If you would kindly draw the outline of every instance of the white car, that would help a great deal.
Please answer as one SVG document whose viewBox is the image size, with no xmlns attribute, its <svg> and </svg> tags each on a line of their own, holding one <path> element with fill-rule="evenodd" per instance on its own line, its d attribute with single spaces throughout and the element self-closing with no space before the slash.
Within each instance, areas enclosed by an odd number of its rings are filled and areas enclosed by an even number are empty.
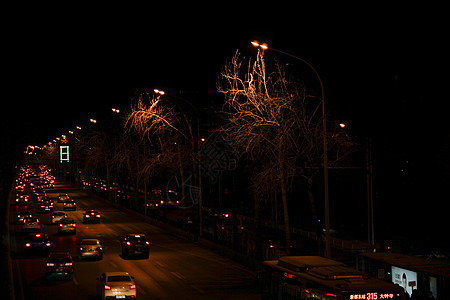
<svg viewBox="0 0 450 300">
<path fill-rule="evenodd" d="M 78 252 L 78 256 L 79 260 L 86 258 L 93 258 L 102 259 L 103 257 L 103 248 L 99 239 L 82 239 Z"/>
<path fill-rule="evenodd" d="M 96 288 L 97 292 L 97 296 L 100 296 L 100 299 L 136 299 L 136 285 L 134 281 L 132 276 L 127 272 L 105 272 L 97 279 L 97 283 Z"/>
<path fill-rule="evenodd" d="M 58 233 L 69 233 L 76 234 L 76 222 L 72 219 L 67 219 L 67 218 L 60 221 L 58 228 Z"/>
<path fill-rule="evenodd" d="M 22 232 L 31 231 L 40 232 L 41 230 L 41 225 L 39 219 L 35 217 L 25 217 L 22 226 Z"/>
<path fill-rule="evenodd" d="M 53 224 L 60 223 L 65 219 L 68 217 L 66 213 L 59 211 L 58 211 L 51 214 L 51 223 Z"/>
</svg>

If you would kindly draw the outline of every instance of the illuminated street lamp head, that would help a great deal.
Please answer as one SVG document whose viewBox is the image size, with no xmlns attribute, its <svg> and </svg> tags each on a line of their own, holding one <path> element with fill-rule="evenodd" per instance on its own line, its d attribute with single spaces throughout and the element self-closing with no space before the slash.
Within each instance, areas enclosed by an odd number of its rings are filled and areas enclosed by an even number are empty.
<svg viewBox="0 0 450 300">
<path fill-rule="evenodd" d="M 154 92 L 161 95 L 164 95 L 166 93 L 164 91 L 156 89 L 154 89 Z"/>
<path fill-rule="evenodd" d="M 115 108 L 112 108 L 112 111 L 116 113 L 120 113 L 120 110 Z"/>
<path fill-rule="evenodd" d="M 97 123 L 97 120 L 93 119 L 90 119 L 90 122 L 95 123 Z"/>
<path fill-rule="evenodd" d="M 342 128 L 345 128 L 346 126 L 346 124 L 345 123 L 341 123 L 338 125 Z"/>
<path fill-rule="evenodd" d="M 260 44 L 258 41 L 252 41 L 251 44 L 256 47 L 260 47 L 261 49 L 266 50 L 268 49 L 268 45 L 265 43 Z"/>
</svg>

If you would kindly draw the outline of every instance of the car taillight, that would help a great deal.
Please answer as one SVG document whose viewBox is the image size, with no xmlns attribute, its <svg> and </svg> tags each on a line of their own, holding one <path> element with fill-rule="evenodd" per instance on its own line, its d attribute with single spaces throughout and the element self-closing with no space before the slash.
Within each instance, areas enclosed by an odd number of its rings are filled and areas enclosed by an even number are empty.
<svg viewBox="0 0 450 300">
<path fill-rule="evenodd" d="M 47 248 L 48 247 L 51 246 L 51 243 L 46 243 Z"/>
<path fill-rule="evenodd" d="M 62 222 L 61 224 L 59 224 L 60 227 L 64 227 L 63 226 Z"/>
<path fill-rule="evenodd" d="M 98 215 L 95 216 L 98 218 L 100 218 L 101 217 L 99 213 Z"/>
<path fill-rule="evenodd" d="M 149 245 L 149 242 L 148 241 L 144 242 L 147 244 L 145 245 Z"/>
<path fill-rule="evenodd" d="M 82 247 L 80 247 L 80 251 L 83 251 L 85 249 Z"/>
<path fill-rule="evenodd" d="M 126 244 L 129 246 L 131 245 L 131 244 L 128 240 Z"/>
<path fill-rule="evenodd" d="M 130 286 L 130 289 L 136 289 L 136 285 L 134 284 Z"/>
<path fill-rule="evenodd" d="M 25 245 L 26 247 L 30 247 L 32 245 L 30 243 L 26 243 Z"/>
<path fill-rule="evenodd" d="M 105 286 L 105 290 L 109 290 L 112 288 L 110 286 L 105 284 L 104 288 Z"/>
<path fill-rule="evenodd" d="M 65 266 L 71 266 L 74 264 L 72 262 L 69 262 L 65 263 Z"/>
<path fill-rule="evenodd" d="M 74 224 L 72 224 L 73 227 L 77 227 L 76 226 L 75 222 Z"/>
<path fill-rule="evenodd" d="M 91 217 L 87 214 L 84 216 L 87 218 Z"/>
<path fill-rule="evenodd" d="M 47 263 L 47 265 L 46 263 L 47 267 L 54 266 L 54 263 Z"/>
</svg>

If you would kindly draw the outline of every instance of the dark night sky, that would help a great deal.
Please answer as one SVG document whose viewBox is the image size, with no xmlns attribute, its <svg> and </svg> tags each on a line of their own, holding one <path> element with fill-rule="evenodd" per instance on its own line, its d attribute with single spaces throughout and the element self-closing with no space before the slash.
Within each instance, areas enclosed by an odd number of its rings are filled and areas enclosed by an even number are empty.
<svg viewBox="0 0 450 300">
<path fill-rule="evenodd" d="M 397 180 L 402 176 L 397 174 L 403 160 L 414 162 L 412 184 L 443 184 L 450 174 L 448 151 L 450 147 L 446 105 L 448 98 L 443 88 L 448 81 L 441 71 L 447 69 L 444 65 L 444 46 L 448 38 L 439 7 L 342 6 L 299 9 L 296 3 L 285 4 L 276 2 L 273 7 L 259 6 L 248 11 L 227 2 L 227 7 L 200 7 L 189 6 L 173 8 L 94 10 L 83 8 L 62 8 L 58 13 L 19 9 L 14 12 L 2 42 L 7 54 L 3 56 L 4 71 L 8 77 L 2 88 L 3 105 L 1 123 L 2 161 L 12 161 L 27 144 L 42 144 L 70 129 L 80 120 L 86 120 L 114 106 L 127 107 L 132 89 L 140 87 L 161 87 L 172 90 L 202 91 L 206 95 L 214 95 L 216 79 L 222 64 L 239 48 L 246 57 L 255 54 L 248 41 L 256 38 L 276 48 L 304 58 L 317 68 L 324 81 L 329 109 L 340 118 L 350 123 L 352 131 L 360 138 L 370 136 L 375 137 L 381 174 L 388 175 Z M 438 178 L 425 182 L 420 179 L 424 173 Z M 425 195 L 428 189 L 423 188 L 421 194 Z M 396 193 L 401 194 L 403 190 L 397 188 Z"/>
</svg>

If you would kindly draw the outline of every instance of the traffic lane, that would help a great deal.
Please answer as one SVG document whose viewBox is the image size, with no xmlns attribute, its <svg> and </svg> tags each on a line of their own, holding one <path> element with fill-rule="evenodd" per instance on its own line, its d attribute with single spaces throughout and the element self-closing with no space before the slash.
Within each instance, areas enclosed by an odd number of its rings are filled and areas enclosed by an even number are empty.
<svg viewBox="0 0 450 300">
<path fill-rule="evenodd" d="M 233 298 L 248 294 L 253 280 L 251 273 L 245 272 L 239 265 L 193 243 L 181 240 L 165 233 L 160 229 L 142 221 L 143 217 L 136 217 L 109 205 L 108 202 L 85 191 L 62 187 L 61 192 L 68 192 L 71 197 L 79 203 L 77 211 L 66 213 L 78 222 L 77 235 L 73 237 L 56 235 L 55 243 L 57 247 L 76 249 L 76 245 L 82 238 L 96 237 L 101 239 L 105 248 L 104 259 L 98 262 L 75 262 L 75 268 L 74 281 L 88 298 L 95 296 L 95 280 L 102 272 L 117 270 L 127 271 L 134 276 L 137 284 L 138 295 L 151 295 L 156 298 L 163 299 L 176 297 L 182 299 L 194 297 L 207 299 L 224 297 Z M 150 259 L 146 260 L 136 259 L 125 260 L 121 257 L 120 238 L 127 233 L 146 233 L 151 243 L 151 250 Z M 83 209 L 98 209 L 102 214 L 102 224 L 81 224 Z M 237 284 L 244 287 L 244 291 L 236 291 L 229 288 Z M 60 191 L 56 190 L 49 195 L 56 197 Z M 56 210 L 60 210 L 63 204 L 56 204 Z M 56 227 L 50 227 L 54 234 Z"/>
<path fill-rule="evenodd" d="M 61 295 L 71 295 L 68 299 L 86 299 L 87 295 L 80 290 L 73 280 L 47 280 L 45 277 L 45 253 L 38 255 L 24 251 L 24 239 L 27 234 L 21 233 L 21 225 L 15 224 L 9 227 L 12 229 L 10 233 L 13 271 L 16 299 L 61 299 Z M 41 231 L 47 233 L 50 237 L 52 244 L 51 249 L 59 251 L 65 247 L 70 249 L 73 242 L 72 237 L 68 237 L 69 241 L 64 242 L 57 239 L 54 235 L 55 229 L 50 225 L 44 221 L 41 222 L 44 223 Z M 14 220 L 15 213 L 22 208 L 14 207 L 9 220 Z M 49 217 L 44 215 L 39 215 L 41 220 L 49 219 Z M 63 247 L 59 244 L 67 245 Z M 32 210 L 33 214 L 36 211 Z"/>
<path fill-rule="evenodd" d="M 164 296 L 164 291 L 171 291 L 174 297 L 174 289 L 182 287 L 183 293 L 181 298 L 185 298 L 189 294 L 198 297 L 203 295 L 207 298 L 215 295 L 220 298 L 220 295 L 231 296 L 247 295 L 259 300 L 259 292 L 255 284 L 253 272 L 229 259 L 194 244 L 169 235 L 160 229 L 144 221 L 142 217 L 131 216 L 125 212 L 107 205 L 106 211 L 100 210 L 106 201 L 86 194 L 89 200 L 80 198 L 80 204 L 90 206 L 94 209 L 98 208 L 102 215 L 102 222 L 110 227 L 111 232 L 104 231 L 103 239 L 107 236 L 117 239 L 117 244 L 110 250 L 120 254 L 120 237 L 127 233 L 145 233 L 150 242 L 150 260 L 127 260 L 129 264 L 123 264 L 124 261 L 120 255 L 111 257 L 113 266 L 122 266 L 131 273 L 142 274 L 134 277 L 138 284 L 140 278 L 144 278 L 143 285 L 139 284 L 138 286 L 152 286 L 151 291 L 157 291 L 157 295 Z M 115 222 L 108 222 L 115 219 Z M 155 268 L 161 272 L 156 272 Z M 144 267 L 144 273 L 141 272 Z"/>
</svg>

